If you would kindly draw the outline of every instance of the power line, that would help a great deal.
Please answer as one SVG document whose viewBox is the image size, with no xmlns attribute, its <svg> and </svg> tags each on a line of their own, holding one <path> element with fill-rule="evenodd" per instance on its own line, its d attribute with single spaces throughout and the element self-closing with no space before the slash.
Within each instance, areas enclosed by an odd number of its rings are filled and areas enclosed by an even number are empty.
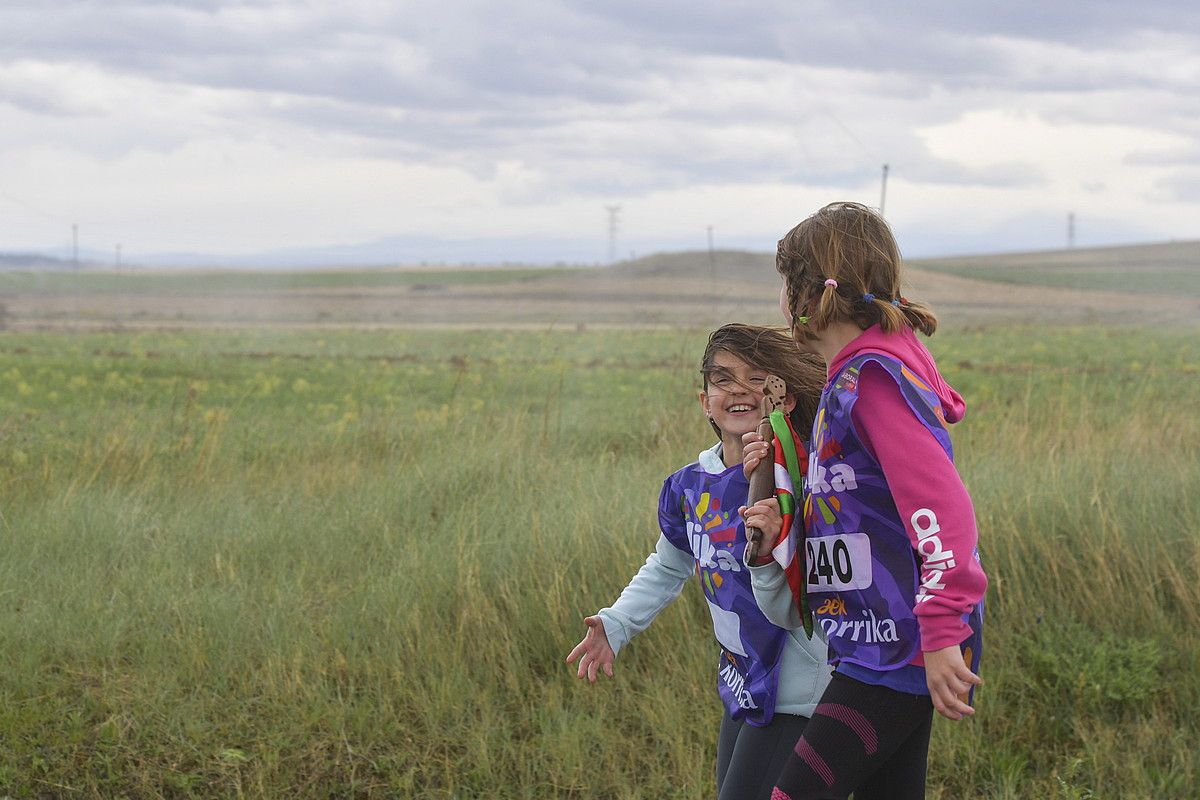
<svg viewBox="0 0 1200 800">
<path fill-rule="evenodd" d="M 64 217 L 50 213 L 22 199 L 7 192 L 0 191 L 0 197 L 19 207 L 23 208 L 26 212 L 34 216 L 40 217 L 46 220 L 61 223 L 65 221 Z"/>
</svg>

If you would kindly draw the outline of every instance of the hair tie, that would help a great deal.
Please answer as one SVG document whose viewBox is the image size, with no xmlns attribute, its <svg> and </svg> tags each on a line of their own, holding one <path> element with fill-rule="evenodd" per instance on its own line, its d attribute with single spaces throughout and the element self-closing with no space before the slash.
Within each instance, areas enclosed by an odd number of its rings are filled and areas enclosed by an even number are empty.
<svg viewBox="0 0 1200 800">
<path fill-rule="evenodd" d="M 829 278 L 824 281 L 824 285 L 827 287 L 831 287 L 837 289 L 839 285 L 837 281 L 833 278 Z"/>
<path fill-rule="evenodd" d="M 898 308 L 901 307 L 901 301 L 898 299 L 893 299 L 895 300 L 890 301 L 892 305 Z"/>
<path fill-rule="evenodd" d="M 863 293 L 863 299 L 866 303 L 870 303 L 874 302 L 876 298 L 874 294 L 870 293 Z"/>
<path fill-rule="evenodd" d="M 802 325 L 807 325 L 809 321 L 809 316 L 802 316 L 795 318 L 795 323 Z"/>
</svg>

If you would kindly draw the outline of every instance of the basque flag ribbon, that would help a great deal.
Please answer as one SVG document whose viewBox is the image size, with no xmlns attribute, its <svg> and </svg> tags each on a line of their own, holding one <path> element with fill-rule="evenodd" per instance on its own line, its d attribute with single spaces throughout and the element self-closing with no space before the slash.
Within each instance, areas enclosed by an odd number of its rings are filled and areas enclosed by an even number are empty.
<svg viewBox="0 0 1200 800">
<path fill-rule="evenodd" d="M 813 634 L 813 618 L 806 593 L 803 519 L 797 513 L 796 486 L 802 491 L 808 466 L 806 448 L 793 429 L 788 418 L 782 411 L 776 410 L 769 417 L 774 434 L 774 472 L 777 498 L 783 520 L 780 535 L 771 551 L 772 558 L 784 569 L 787 581 L 802 618 L 805 632 L 810 640 Z"/>
</svg>

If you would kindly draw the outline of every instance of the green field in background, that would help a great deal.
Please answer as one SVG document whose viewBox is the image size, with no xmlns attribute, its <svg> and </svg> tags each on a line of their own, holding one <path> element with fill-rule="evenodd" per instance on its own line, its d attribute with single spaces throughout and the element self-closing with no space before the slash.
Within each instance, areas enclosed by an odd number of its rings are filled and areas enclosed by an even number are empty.
<svg viewBox="0 0 1200 800">
<path fill-rule="evenodd" d="M 615 681 L 582 685 L 561 661 L 583 632 L 581 617 L 611 602 L 654 545 L 656 497 L 663 478 L 711 442 L 694 397 L 704 332 L 424 332 L 320 331 L 0 335 L 0 797 L 285 797 L 708 798 L 719 715 L 711 621 L 695 586 L 619 656 Z M 945 331 L 928 340 L 946 375 L 968 400 L 967 418 L 953 430 L 959 466 L 975 502 L 990 589 L 979 715 L 965 724 L 936 720 L 930 760 L 930 798 L 1190 798 L 1200 780 L 1200 637 L 1200 340 L 1197 329 L 1007 327 Z"/>
</svg>

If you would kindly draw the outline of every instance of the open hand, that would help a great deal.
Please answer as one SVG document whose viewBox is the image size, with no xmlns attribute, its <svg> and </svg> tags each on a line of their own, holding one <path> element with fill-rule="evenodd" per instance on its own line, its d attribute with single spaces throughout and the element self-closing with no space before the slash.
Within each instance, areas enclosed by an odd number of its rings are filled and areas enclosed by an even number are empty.
<svg viewBox="0 0 1200 800">
<path fill-rule="evenodd" d="M 927 682 L 935 709 L 946 718 L 959 721 L 964 716 L 974 715 L 974 709 L 967 704 L 967 696 L 972 686 L 982 685 L 983 681 L 966 666 L 959 645 L 952 645 L 941 649 L 924 653 Z"/>
<path fill-rule="evenodd" d="M 609 643 L 601 618 L 597 616 L 590 616 L 583 619 L 588 628 L 586 635 L 573 649 L 564 662 L 571 665 L 577 658 L 579 662 L 577 677 L 595 683 L 600 669 L 608 676 L 613 677 L 613 665 L 616 655 Z"/>
</svg>

